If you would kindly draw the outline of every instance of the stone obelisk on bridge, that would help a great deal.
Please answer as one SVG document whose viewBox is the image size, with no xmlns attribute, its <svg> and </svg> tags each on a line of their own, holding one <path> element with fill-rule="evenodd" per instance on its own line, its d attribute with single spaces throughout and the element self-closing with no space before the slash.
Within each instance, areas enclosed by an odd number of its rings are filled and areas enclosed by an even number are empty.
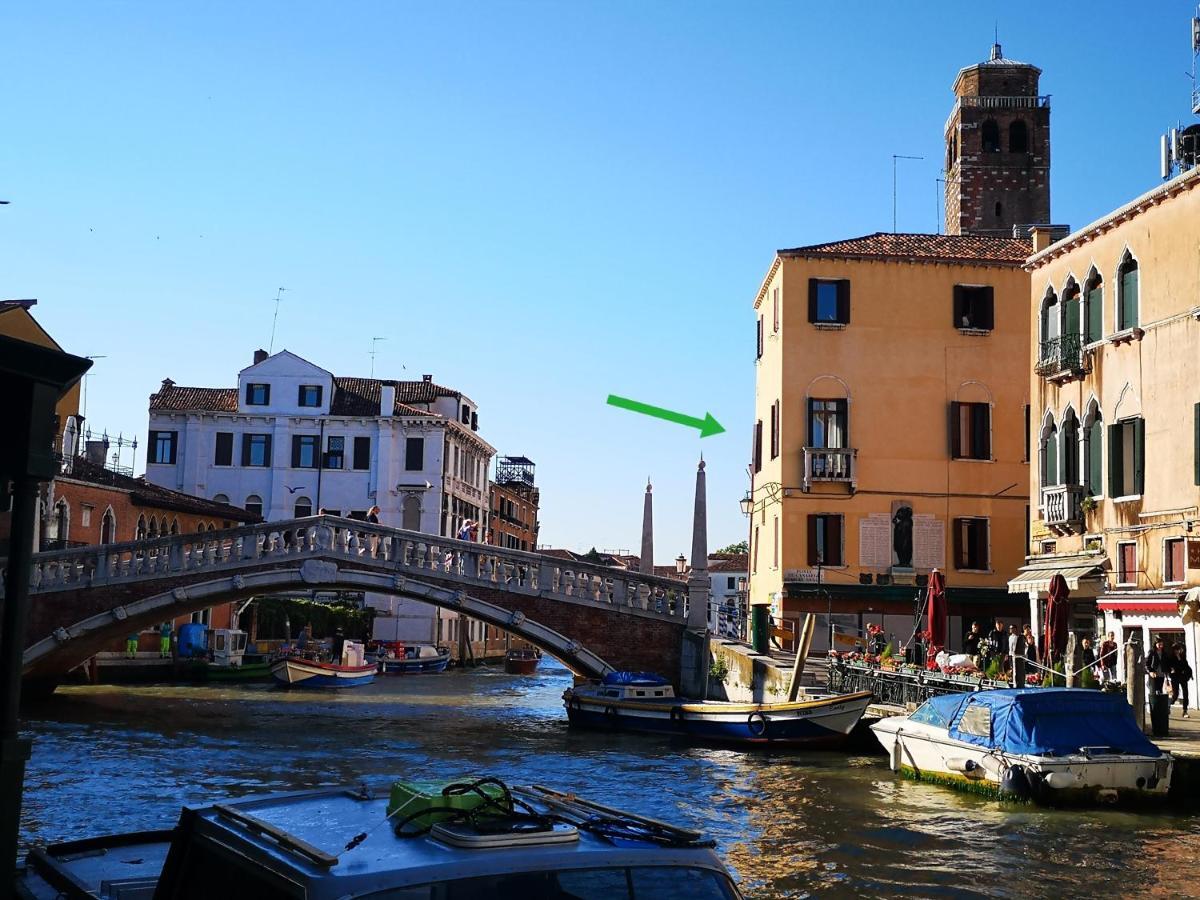
<svg viewBox="0 0 1200 900">
<path fill-rule="evenodd" d="M 680 686 L 682 695 L 695 699 L 706 699 L 710 661 L 708 634 L 708 613 L 710 586 L 707 570 L 707 540 L 705 463 L 701 457 L 697 470 L 694 508 L 691 568 L 688 580 L 688 604 L 687 629 L 682 637 Z"/>
<path fill-rule="evenodd" d="M 641 543 L 641 554 L 639 560 L 639 571 L 644 574 L 654 575 L 653 526 L 653 505 L 652 486 L 648 479 L 645 495 Z"/>
</svg>

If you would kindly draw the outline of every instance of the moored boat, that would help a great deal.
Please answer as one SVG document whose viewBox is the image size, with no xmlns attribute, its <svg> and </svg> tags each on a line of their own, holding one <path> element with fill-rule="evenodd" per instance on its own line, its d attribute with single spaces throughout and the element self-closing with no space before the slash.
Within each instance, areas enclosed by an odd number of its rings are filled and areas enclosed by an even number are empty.
<svg viewBox="0 0 1200 900">
<path fill-rule="evenodd" d="M 380 642 L 374 656 L 380 674 L 426 674 L 443 672 L 447 668 L 450 658 L 449 648 L 425 644 L 407 644 L 400 642 Z"/>
<path fill-rule="evenodd" d="M 504 671 L 509 674 L 533 674 L 536 670 L 541 658 L 540 654 L 536 649 L 528 648 L 514 648 L 507 651 L 504 660 Z"/>
<path fill-rule="evenodd" d="M 563 695 L 570 724 L 587 727 L 678 735 L 694 739 L 741 744 L 804 747 L 829 747 L 844 743 L 872 700 L 870 691 L 843 695 L 806 694 L 795 702 L 763 703 L 742 703 L 719 701 L 692 702 L 676 697 L 671 683 L 654 674 L 618 672 L 607 675 L 599 682 L 568 688 Z"/>
<path fill-rule="evenodd" d="M 1166 799 L 1174 766 L 1172 756 L 1159 750 L 1141 731 L 1124 696 L 1089 689 L 1035 688 L 996 690 L 938 696 L 927 701 L 910 715 L 886 718 L 870 726 L 890 758 L 892 769 L 926 780 L 985 793 L 1048 804 L 1109 803 Z"/>
<path fill-rule="evenodd" d="M 378 796 L 367 789 L 328 788 L 264 797 L 245 797 L 201 807 L 185 807 L 174 830 L 95 838 L 31 850 L 18 876 L 18 891 L 28 897 L 213 897 L 305 897 L 314 900 L 348 897 L 601 897 L 670 900 L 685 894 L 691 900 L 736 900 L 740 895 L 709 839 L 697 832 L 538 786 L 510 788 L 495 779 L 486 778 L 441 785 L 398 783 Z"/>
<path fill-rule="evenodd" d="M 344 641 L 338 664 L 307 655 L 289 655 L 280 657 L 271 664 L 271 674 L 277 683 L 287 687 L 336 688 L 360 686 L 371 683 L 376 675 L 376 664 L 365 661 L 361 642 Z"/>
</svg>

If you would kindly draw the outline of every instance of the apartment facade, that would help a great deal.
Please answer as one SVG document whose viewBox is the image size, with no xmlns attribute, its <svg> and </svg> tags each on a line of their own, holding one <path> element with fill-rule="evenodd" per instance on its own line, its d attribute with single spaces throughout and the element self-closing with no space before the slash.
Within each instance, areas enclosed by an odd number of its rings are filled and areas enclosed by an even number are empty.
<svg viewBox="0 0 1200 900">
<path fill-rule="evenodd" d="M 1031 617 L 1040 622 L 1050 576 L 1062 572 L 1072 592 L 1072 627 L 1081 637 L 1112 632 L 1123 642 L 1136 635 L 1148 649 L 1156 635 L 1186 645 L 1189 662 L 1198 669 L 1193 588 L 1200 587 L 1200 384 L 1195 375 L 1200 346 L 1200 169 L 1193 169 L 1054 244 L 1038 235 L 1038 251 L 1030 260 L 1032 329 L 1027 363 L 1034 416 L 1030 557 L 1010 587 L 1028 598 Z"/>
<path fill-rule="evenodd" d="M 483 540 L 488 512 L 487 474 L 495 451 L 478 433 L 479 417 L 477 405 L 460 391 L 438 385 L 427 375 L 420 382 L 339 377 L 286 350 L 270 356 L 259 350 L 252 365 L 238 373 L 237 387 L 180 387 L 168 378 L 150 398 L 146 477 L 153 484 L 239 506 L 270 521 L 306 517 L 324 509 L 328 514 L 364 518 L 371 506 L 378 506 L 380 523 L 455 538 L 466 521 L 481 523 L 476 539 Z M 393 640 L 436 642 L 445 638 L 445 622 L 456 615 L 413 601 L 380 597 L 368 599 L 381 612 L 380 637 Z"/>
<path fill-rule="evenodd" d="M 496 459 L 495 478 L 489 483 L 490 515 L 488 526 L 488 543 L 504 548 L 535 552 L 540 525 L 538 517 L 540 493 L 535 484 L 535 464 L 524 456 L 503 456 Z"/>
<path fill-rule="evenodd" d="M 1002 615 L 1014 622 L 1026 613 L 1006 595 L 1007 578 L 1023 562 L 1028 496 L 1028 467 L 1023 438 L 1029 385 L 1022 368 L 1029 352 L 1028 274 L 1021 268 L 1031 249 L 1024 240 L 978 236 L 879 233 L 855 239 L 778 251 L 754 301 L 757 324 L 755 423 L 752 448 L 752 517 L 749 562 L 751 604 L 769 604 L 776 619 L 797 619 L 810 612 L 819 616 L 813 648 L 827 650 L 830 612 L 836 627 L 851 632 L 876 622 L 901 643 L 911 637 L 916 600 L 931 569 L 945 572 L 951 609 L 950 642 L 953 647 L 972 619 Z"/>
</svg>

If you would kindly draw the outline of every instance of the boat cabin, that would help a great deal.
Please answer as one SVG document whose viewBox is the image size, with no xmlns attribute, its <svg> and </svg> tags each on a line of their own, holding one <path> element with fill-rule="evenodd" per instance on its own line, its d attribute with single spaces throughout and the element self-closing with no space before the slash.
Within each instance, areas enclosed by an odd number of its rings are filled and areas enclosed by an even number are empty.
<svg viewBox="0 0 1200 900">
<path fill-rule="evenodd" d="M 635 672 L 612 672 L 604 676 L 594 691 L 594 696 L 620 700 L 658 700 L 673 699 L 675 695 L 673 687 L 669 681 L 655 674 Z"/>
<path fill-rule="evenodd" d="M 242 665 L 247 646 L 247 635 L 244 631 L 233 629 L 211 629 L 208 636 L 208 648 L 210 659 L 214 665 L 225 667 L 238 667 Z"/>
</svg>

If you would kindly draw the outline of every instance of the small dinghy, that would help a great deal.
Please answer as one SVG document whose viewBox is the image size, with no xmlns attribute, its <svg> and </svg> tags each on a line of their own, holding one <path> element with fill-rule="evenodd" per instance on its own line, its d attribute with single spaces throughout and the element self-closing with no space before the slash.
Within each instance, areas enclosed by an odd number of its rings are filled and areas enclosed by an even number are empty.
<svg viewBox="0 0 1200 900">
<path fill-rule="evenodd" d="M 665 679 L 650 673 L 614 672 L 599 681 L 567 689 L 563 696 L 571 725 L 606 729 L 673 734 L 700 740 L 759 746 L 826 747 L 839 745 L 845 741 L 873 699 L 870 692 L 837 695 L 808 693 L 795 701 L 763 704 L 716 701 L 693 702 L 676 697 L 672 685 Z"/>
<path fill-rule="evenodd" d="M 1019 690 L 1005 689 L 939 696 L 930 699 L 910 715 L 885 718 L 870 727 L 889 755 L 892 769 L 923 779 L 980 792 L 1049 804 L 1106 803 L 1166 799 L 1174 761 L 1143 735 L 1124 696 L 1087 689 L 1032 688 Z"/>
<path fill-rule="evenodd" d="M 380 642 L 375 653 L 379 673 L 391 675 L 400 674 L 420 674 L 439 673 L 445 671 L 450 661 L 450 650 L 446 647 L 439 647 L 428 644 L 406 644 L 402 642 Z"/>
</svg>

